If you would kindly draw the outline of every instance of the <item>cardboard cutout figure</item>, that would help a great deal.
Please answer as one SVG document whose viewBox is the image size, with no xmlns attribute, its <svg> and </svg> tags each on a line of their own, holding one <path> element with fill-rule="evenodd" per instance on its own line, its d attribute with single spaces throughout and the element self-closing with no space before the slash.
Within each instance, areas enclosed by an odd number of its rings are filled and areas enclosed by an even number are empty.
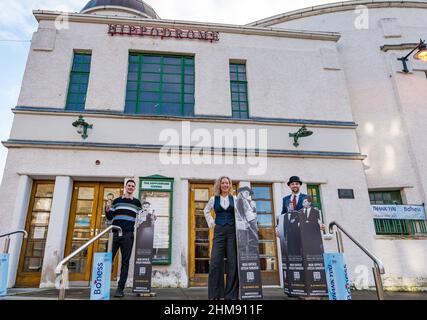
<svg viewBox="0 0 427 320">
<path fill-rule="evenodd" d="M 262 288 L 260 266 L 259 255 L 257 219 L 255 202 L 251 198 L 253 191 L 248 187 L 243 187 L 238 189 L 238 194 L 236 198 L 235 210 L 236 233 L 238 264 L 240 295 L 240 299 L 262 299 Z"/>
<path fill-rule="evenodd" d="M 133 292 L 138 293 L 149 294 L 151 291 L 151 282 L 152 264 L 153 250 L 154 228 L 155 215 L 150 203 L 145 201 L 142 205 L 142 209 L 137 216 L 136 226 L 137 230 L 136 235 L 136 244 L 133 287 Z"/>
</svg>

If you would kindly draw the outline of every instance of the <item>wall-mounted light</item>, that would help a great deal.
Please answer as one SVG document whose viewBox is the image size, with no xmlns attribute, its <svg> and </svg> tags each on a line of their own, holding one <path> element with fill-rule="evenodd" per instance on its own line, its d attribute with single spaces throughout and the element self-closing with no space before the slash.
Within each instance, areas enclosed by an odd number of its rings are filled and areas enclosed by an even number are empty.
<svg viewBox="0 0 427 320">
<path fill-rule="evenodd" d="M 407 65 L 408 58 L 411 54 L 417 50 L 419 51 L 414 55 L 414 59 L 419 60 L 425 62 L 427 62 L 427 45 L 424 40 L 420 39 L 420 43 L 410 52 L 405 56 L 397 59 L 400 61 L 402 61 L 403 65 L 403 70 L 401 70 L 405 73 L 409 73 L 409 71 Z"/>
<path fill-rule="evenodd" d="M 93 126 L 92 124 L 88 124 L 84 119 L 82 115 L 80 115 L 77 121 L 73 122 L 72 125 L 77 128 L 77 133 L 80 134 L 83 139 L 85 139 L 88 137 L 87 130 L 93 128 Z"/>
<path fill-rule="evenodd" d="M 313 133 L 313 132 L 306 129 L 305 123 L 297 132 L 293 133 L 289 133 L 289 137 L 293 137 L 294 139 L 294 143 L 292 144 L 296 147 L 300 146 L 299 145 L 298 140 L 302 137 L 307 137 L 312 135 Z"/>
</svg>

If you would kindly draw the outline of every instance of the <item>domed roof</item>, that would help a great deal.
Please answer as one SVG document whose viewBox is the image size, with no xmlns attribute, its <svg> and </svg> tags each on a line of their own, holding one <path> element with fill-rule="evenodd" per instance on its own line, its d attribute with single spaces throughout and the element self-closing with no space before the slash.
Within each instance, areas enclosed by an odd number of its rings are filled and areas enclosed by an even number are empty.
<svg viewBox="0 0 427 320">
<path fill-rule="evenodd" d="M 91 11 L 96 8 L 99 9 L 109 9 L 106 7 L 122 7 L 136 11 L 149 18 L 158 19 L 160 18 L 151 6 L 148 5 L 144 2 L 140 0 L 90 0 L 86 5 L 81 11 L 81 13 L 85 13 Z"/>
</svg>

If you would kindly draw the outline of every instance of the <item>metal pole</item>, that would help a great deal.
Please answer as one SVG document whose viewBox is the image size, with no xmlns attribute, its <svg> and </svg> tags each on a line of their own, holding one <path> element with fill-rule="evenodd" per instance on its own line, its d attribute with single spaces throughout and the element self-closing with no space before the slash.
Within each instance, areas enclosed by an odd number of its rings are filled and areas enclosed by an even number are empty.
<svg viewBox="0 0 427 320">
<path fill-rule="evenodd" d="M 342 234 L 340 230 L 337 230 L 336 233 L 337 242 L 338 252 L 340 253 L 344 253 L 344 248 L 343 243 Z"/>
<path fill-rule="evenodd" d="M 65 300 L 65 292 L 68 281 L 68 268 L 65 264 L 62 269 L 60 284 L 59 296 L 59 300 Z"/>
<path fill-rule="evenodd" d="M 9 251 L 10 241 L 10 236 L 7 236 L 6 240 L 5 238 L 4 252 L 6 255 Z"/>
<path fill-rule="evenodd" d="M 380 271 L 377 265 L 375 264 L 374 268 L 373 266 L 373 271 L 375 283 L 377 291 L 377 294 L 378 300 L 383 300 L 385 299 L 384 295 L 384 291 L 381 276 Z"/>
<path fill-rule="evenodd" d="M 109 235 L 108 243 L 107 252 L 112 252 L 113 240 L 113 232 L 110 232 Z M 114 257 L 113 258 L 114 260 Z"/>
</svg>

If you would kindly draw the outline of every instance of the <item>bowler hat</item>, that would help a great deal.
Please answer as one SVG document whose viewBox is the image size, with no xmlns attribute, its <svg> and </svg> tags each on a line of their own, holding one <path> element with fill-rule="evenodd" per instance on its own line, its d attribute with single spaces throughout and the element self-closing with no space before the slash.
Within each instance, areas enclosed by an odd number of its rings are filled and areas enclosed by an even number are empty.
<svg viewBox="0 0 427 320">
<path fill-rule="evenodd" d="M 252 189 L 247 186 L 243 186 L 245 187 L 241 187 L 237 190 L 239 194 L 240 193 L 246 191 L 248 191 L 250 195 L 253 195 L 253 193 Z"/>
<path fill-rule="evenodd" d="M 287 183 L 288 187 L 291 183 L 295 182 L 297 182 L 301 185 L 303 184 L 299 177 L 297 176 L 294 176 L 290 177 L 288 182 Z"/>
</svg>

